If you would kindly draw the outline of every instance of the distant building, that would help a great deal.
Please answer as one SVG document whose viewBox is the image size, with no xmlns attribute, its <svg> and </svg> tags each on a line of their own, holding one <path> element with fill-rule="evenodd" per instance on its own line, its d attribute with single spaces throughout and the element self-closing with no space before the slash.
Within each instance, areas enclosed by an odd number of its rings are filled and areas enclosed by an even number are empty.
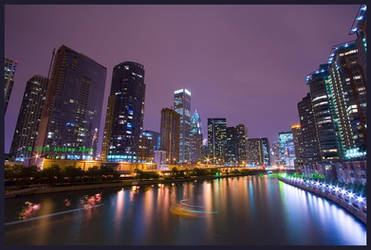
<svg viewBox="0 0 371 250">
<path fill-rule="evenodd" d="M 225 151 L 226 129 L 226 119 L 224 118 L 209 118 L 208 121 L 208 141 L 209 153 L 209 157 L 212 163 L 217 164 L 224 164 L 225 158 L 224 149 Z"/>
<path fill-rule="evenodd" d="M 270 152 L 270 148 L 268 138 L 261 138 L 262 144 L 262 151 L 263 165 L 268 166 L 272 165 L 271 164 Z"/>
<path fill-rule="evenodd" d="M 47 78 L 39 75 L 35 75 L 27 81 L 26 87 L 24 93 L 20 110 L 18 117 L 16 126 L 10 151 L 11 156 L 17 161 L 23 161 L 28 158 L 32 157 L 32 153 L 37 135 L 40 121 L 42 108 L 45 101 L 48 82 Z"/>
<path fill-rule="evenodd" d="M 238 159 L 237 160 L 239 165 L 245 165 L 247 162 L 247 128 L 242 124 L 238 124 L 236 127 L 237 151 L 238 151 L 237 155 Z"/>
<path fill-rule="evenodd" d="M 179 159 L 179 151 L 180 129 L 180 115 L 172 109 L 164 108 L 161 112 L 161 128 L 160 132 L 161 140 L 160 138 L 161 144 L 161 150 L 167 151 L 166 152 L 167 163 L 178 163 Z"/>
<path fill-rule="evenodd" d="M 235 127 L 227 127 L 226 130 L 226 135 L 225 150 L 224 155 L 225 153 L 225 164 L 230 166 L 234 166 L 238 165 L 238 153 L 237 136 L 237 132 Z"/>
<path fill-rule="evenodd" d="M 292 130 L 294 144 L 295 150 L 295 159 L 294 163 L 295 169 L 300 170 L 303 164 L 303 156 L 302 158 L 303 151 L 302 146 L 303 142 L 302 137 L 301 127 L 300 123 L 298 124 L 293 124 L 291 127 L 291 132 Z"/>
<path fill-rule="evenodd" d="M 179 147 L 180 153 L 180 161 L 181 163 L 185 162 L 189 162 L 190 158 L 190 142 L 191 120 L 191 116 L 190 112 L 191 106 L 191 92 L 186 89 L 179 89 L 174 92 L 174 109 L 180 116 L 180 143 Z"/>
<path fill-rule="evenodd" d="M 4 110 L 4 115 L 5 115 L 10 97 L 14 83 L 14 79 L 16 71 L 16 66 L 17 68 L 18 61 L 5 58 L 4 63 L 4 101 L 5 105 Z"/>
<path fill-rule="evenodd" d="M 264 165 L 263 145 L 263 142 L 261 138 L 249 138 L 247 141 L 247 160 L 249 165 L 260 166 Z"/>
<path fill-rule="evenodd" d="M 276 165 L 280 165 L 281 163 L 280 158 L 281 160 L 280 150 L 280 146 L 279 142 L 275 141 L 276 142 L 273 142 L 272 146 L 270 152 L 271 150 L 271 163 Z"/>
<path fill-rule="evenodd" d="M 280 132 L 278 136 L 279 140 L 280 148 L 281 164 L 286 165 L 284 166 L 289 167 L 293 168 L 294 167 L 295 155 L 295 150 L 292 132 L 288 131 L 289 132 Z"/>
<path fill-rule="evenodd" d="M 166 151 L 162 150 L 157 150 L 155 151 L 154 152 L 154 161 L 156 164 L 156 168 L 160 170 L 166 170 L 168 169 L 168 165 L 166 160 L 167 156 L 165 155 L 167 155 Z"/>
<path fill-rule="evenodd" d="M 195 111 L 191 118 L 191 129 L 189 138 L 190 142 L 190 162 L 195 163 L 199 162 L 201 159 L 201 154 L 202 138 L 203 140 L 201 121 L 200 117 L 196 109 Z"/>
<path fill-rule="evenodd" d="M 160 133 L 153 131 L 145 130 L 147 131 L 143 131 L 140 140 L 139 153 L 138 158 L 140 162 L 148 162 L 153 161 L 154 155 L 154 151 L 159 150 L 160 150 Z"/>
<path fill-rule="evenodd" d="M 208 145 L 202 145 L 201 148 L 201 161 L 204 165 L 205 163 L 209 163 L 212 161 L 209 158 L 209 150 Z"/>
<path fill-rule="evenodd" d="M 101 112 L 103 101 L 106 73 L 106 68 L 90 58 L 63 45 L 58 49 L 54 59 L 52 72 L 48 85 L 45 102 L 43 106 L 39 128 L 34 150 L 35 154 L 40 152 L 43 158 L 81 160 L 94 159 L 96 153 L 94 149 L 97 145 L 101 118 Z"/>
</svg>

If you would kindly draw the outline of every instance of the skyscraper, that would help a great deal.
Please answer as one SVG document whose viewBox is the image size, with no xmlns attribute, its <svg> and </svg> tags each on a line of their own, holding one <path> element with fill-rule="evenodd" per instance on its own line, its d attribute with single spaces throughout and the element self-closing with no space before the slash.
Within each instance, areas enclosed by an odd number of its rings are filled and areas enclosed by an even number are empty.
<svg viewBox="0 0 371 250">
<path fill-rule="evenodd" d="M 12 90 L 14 82 L 15 72 L 16 74 L 16 69 L 18 62 L 17 60 L 13 60 L 6 58 L 5 57 L 4 64 L 4 101 L 5 105 L 4 110 L 4 115 L 6 112 L 7 108 L 10 97 Z"/>
<path fill-rule="evenodd" d="M 366 117 L 367 108 L 366 89 L 366 82 L 360 61 L 358 49 L 354 42 L 349 42 L 333 48 L 329 59 L 330 67 L 329 71 L 330 77 L 327 83 L 326 88 L 327 95 L 329 99 L 332 119 L 334 123 L 338 140 L 339 150 L 339 156 L 342 158 L 350 158 L 348 151 L 356 150 L 360 153 L 366 152 L 366 130 L 367 126 Z"/>
<path fill-rule="evenodd" d="M 262 138 L 261 139 L 261 144 L 262 148 L 261 152 L 262 152 L 263 165 L 268 166 L 272 165 L 271 164 L 270 152 L 270 148 L 268 138 L 264 138 L 266 137 Z"/>
<path fill-rule="evenodd" d="M 46 95 L 46 99 L 42 111 L 38 134 L 35 145 L 34 151 L 41 151 L 41 157 L 60 159 L 91 159 L 95 156 L 94 148 L 96 148 L 101 117 L 101 111 L 103 100 L 106 72 L 106 68 L 88 57 L 63 45 L 58 50 L 54 59 L 53 68 Z"/>
<path fill-rule="evenodd" d="M 275 141 L 274 141 L 271 148 L 271 163 L 274 164 L 279 165 L 281 164 L 280 157 L 281 157 L 280 154 L 280 146 L 279 142 Z"/>
<path fill-rule="evenodd" d="M 247 158 L 247 129 L 244 124 L 239 124 L 236 126 L 237 140 L 237 147 L 238 155 L 237 153 L 238 159 L 238 164 L 246 164 Z"/>
<path fill-rule="evenodd" d="M 202 134 L 201 119 L 196 109 L 195 111 L 191 118 L 191 125 L 190 138 L 189 136 L 190 142 L 190 160 L 192 163 L 196 163 L 201 160 L 201 149 L 203 136 Z"/>
<path fill-rule="evenodd" d="M 301 157 L 304 165 L 310 162 L 316 162 L 320 160 L 319 144 L 318 141 L 315 123 L 315 121 L 310 94 L 308 93 L 298 104 L 298 111 L 300 120 L 301 132 L 301 146 L 302 152 Z"/>
<path fill-rule="evenodd" d="M 139 153 L 138 158 L 140 162 L 148 162 L 153 160 L 154 156 L 154 151 L 160 150 L 160 133 L 153 131 L 145 130 L 147 131 L 143 131 L 140 140 Z"/>
<path fill-rule="evenodd" d="M 294 167 L 295 154 L 295 150 L 292 132 L 288 131 L 289 132 L 280 132 L 278 136 L 279 140 L 280 147 L 281 163 L 282 164 L 283 164 L 287 167 Z"/>
<path fill-rule="evenodd" d="M 329 73 L 329 64 L 321 64 L 319 70 L 313 72 L 308 75 L 306 81 L 309 86 L 313 112 L 315 121 L 315 124 L 321 160 L 333 160 L 339 158 L 339 150 L 336 135 L 335 125 L 331 116 L 331 104 L 326 92 L 326 88 L 328 85 L 330 80 Z"/>
<path fill-rule="evenodd" d="M 191 115 L 190 111 L 191 107 L 191 92 L 186 89 L 179 89 L 174 92 L 174 109 L 180 116 L 180 144 L 179 148 L 180 152 L 180 161 L 181 163 L 185 162 L 189 162 L 190 158 L 190 141 L 189 136 L 190 138 L 191 124 Z"/>
<path fill-rule="evenodd" d="M 300 122 L 299 124 L 293 124 L 291 127 L 291 132 L 292 130 L 294 144 L 295 150 L 295 159 L 294 164 L 296 169 L 300 169 L 303 164 L 303 160 L 302 156 L 303 152 L 302 146 L 303 144 L 301 128 Z"/>
<path fill-rule="evenodd" d="M 176 163 L 179 161 L 179 157 L 180 125 L 180 115 L 172 109 L 165 108 L 161 110 L 161 128 L 160 132 L 161 140 L 160 138 L 161 146 L 161 150 L 167 151 L 166 152 L 167 163 Z"/>
<path fill-rule="evenodd" d="M 263 146 L 263 142 L 261 138 L 249 138 L 247 141 L 247 160 L 249 165 L 253 165 L 262 166 L 264 163 Z"/>
<path fill-rule="evenodd" d="M 225 147 L 226 131 L 226 119 L 224 118 L 209 118 L 208 121 L 208 141 L 209 153 L 209 157 L 212 163 L 219 164 L 224 164 L 224 158 L 225 160 L 224 151 Z"/>
<path fill-rule="evenodd" d="M 229 166 L 237 165 L 238 163 L 238 151 L 237 136 L 237 132 L 235 127 L 227 127 L 226 129 L 226 133 L 225 152 L 225 161 L 226 165 L 231 165 Z"/>
<path fill-rule="evenodd" d="M 42 108 L 46 97 L 46 93 L 48 84 L 48 79 L 39 75 L 35 75 L 27 81 L 26 87 L 24 93 L 20 110 L 18 117 L 16 126 L 10 151 L 11 156 L 15 158 L 16 161 L 23 161 L 27 158 L 32 157 L 32 151 L 37 136 L 41 115 Z"/>
<path fill-rule="evenodd" d="M 128 61 L 119 64 L 114 67 L 112 77 L 112 81 L 110 94 L 108 102 L 102 150 L 102 159 L 109 161 L 119 162 L 120 161 L 137 162 L 139 154 L 140 138 L 142 134 L 143 126 L 144 103 L 145 95 L 145 88 L 144 79 L 145 75 L 144 66 L 138 63 Z"/>
</svg>

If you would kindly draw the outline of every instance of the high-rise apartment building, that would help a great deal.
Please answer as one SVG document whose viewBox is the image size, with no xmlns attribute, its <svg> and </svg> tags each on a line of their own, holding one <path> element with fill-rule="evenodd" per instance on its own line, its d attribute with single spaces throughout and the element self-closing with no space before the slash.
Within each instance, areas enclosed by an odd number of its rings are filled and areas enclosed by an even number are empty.
<svg viewBox="0 0 371 250">
<path fill-rule="evenodd" d="M 200 161 L 201 159 L 201 149 L 203 137 L 202 132 L 201 119 L 196 109 L 195 111 L 191 118 L 191 129 L 189 138 L 190 142 L 190 162 L 192 163 L 196 163 Z"/>
<path fill-rule="evenodd" d="M 179 158 L 180 124 L 180 115 L 175 111 L 171 109 L 165 108 L 161 110 L 161 128 L 160 132 L 161 140 L 160 138 L 161 146 L 161 150 L 166 151 L 166 155 L 167 163 L 178 163 Z"/>
<path fill-rule="evenodd" d="M 35 153 L 41 153 L 41 157 L 60 159 L 92 159 L 95 154 L 95 150 L 98 140 L 105 84 L 106 72 L 106 68 L 88 57 L 63 45 L 58 50 L 54 58 L 53 67 L 47 90 L 45 103 L 42 110 L 41 119 L 34 149 Z"/>
<path fill-rule="evenodd" d="M 238 154 L 237 153 L 238 158 L 237 160 L 239 165 L 243 165 L 247 163 L 247 128 L 242 124 L 238 124 L 236 127 L 237 144 L 237 148 Z"/>
<path fill-rule="evenodd" d="M 264 163 L 263 148 L 263 142 L 261 138 L 249 138 L 247 141 L 247 160 L 249 165 L 260 166 L 262 166 Z"/>
<path fill-rule="evenodd" d="M 16 73 L 16 69 L 18 62 L 17 60 L 13 60 L 6 58 L 5 57 L 4 64 L 4 104 L 5 102 L 4 111 L 4 115 L 6 112 L 7 108 L 10 97 L 14 83 L 15 73 Z"/>
<path fill-rule="evenodd" d="M 302 136 L 301 125 L 300 123 L 298 124 L 293 124 L 291 127 L 293 138 L 295 150 L 295 158 L 294 165 L 296 169 L 300 169 L 303 164 L 303 156 L 302 158 L 303 151 L 302 147 L 303 143 Z"/>
<path fill-rule="evenodd" d="M 148 162 L 153 161 L 154 155 L 154 151 L 160 150 L 160 133 L 153 131 L 146 130 L 142 132 L 142 134 L 140 140 L 139 152 L 138 159 L 141 162 Z"/>
<path fill-rule="evenodd" d="M 226 130 L 226 135 L 225 150 L 224 155 L 225 153 L 225 161 L 226 165 L 233 166 L 238 165 L 238 156 L 237 131 L 235 127 L 227 127 Z"/>
<path fill-rule="evenodd" d="M 263 137 L 265 138 L 260 138 L 262 143 L 261 144 L 262 148 L 261 152 L 262 152 L 263 165 L 266 166 L 270 166 L 271 164 L 270 152 L 270 148 L 268 138 Z"/>
<path fill-rule="evenodd" d="M 289 132 L 280 132 L 278 136 L 279 140 L 280 148 L 281 164 L 285 165 L 287 167 L 294 167 L 295 155 L 295 150 L 293 138 L 293 135 L 291 131 L 287 131 Z"/>
<path fill-rule="evenodd" d="M 32 153 L 37 135 L 40 121 L 42 108 L 45 101 L 48 82 L 47 78 L 39 75 L 35 75 L 27 81 L 17 122 L 10 151 L 11 156 L 17 161 L 23 161 L 28 158 L 32 157 Z"/>
<path fill-rule="evenodd" d="M 112 81 L 110 94 L 108 102 L 102 150 L 102 159 L 109 161 L 119 162 L 120 161 L 137 162 L 139 159 L 140 138 L 142 134 L 143 126 L 144 103 L 145 95 L 145 88 L 144 79 L 145 75 L 144 66 L 138 63 L 128 61 L 119 64 L 114 67 L 112 77 Z"/>
<path fill-rule="evenodd" d="M 335 125 L 331 115 L 331 99 L 329 100 L 326 89 L 329 84 L 331 80 L 329 73 L 329 64 L 321 64 L 319 70 L 316 71 L 309 74 L 306 79 L 308 85 L 310 89 L 310 93 L 313 113 L 314 115 L 317 137 L 319 145 L 319 149 L 321 160 L 332 160 L 339 159 L 339 149 L 337 140 L 336 135 Z"/>
<path fill-rule="evenodd" d="M 211 162 L 215 164 L 224 164 L 225 156 L 224 152 L 225 148 L 226 132 L 226 119 L 224 118 L 208 118 L 208 137 L 209 157 Z"/>
<path fill-rule="evenodd" d="M 174 109 L 180 116 L 180 143 L 179 147 L 180 153 L 180 161 L 181 163 L 185 162 L 189 162 L 190 158 L 190 143 L 191 119 L 191 92 L 186 89 L 179 89 L 174 92 Z"/>
<path fill-rule="evenodd" d="M 271 151 L 270 149 L 271 153 L 271 163 L 276 165 L 280 165 L 281 163 L 280 158 L 281 160 L 280 151 L 280 145 L 278 141 L 274 141 L 272 144 Z"/>
</svg>

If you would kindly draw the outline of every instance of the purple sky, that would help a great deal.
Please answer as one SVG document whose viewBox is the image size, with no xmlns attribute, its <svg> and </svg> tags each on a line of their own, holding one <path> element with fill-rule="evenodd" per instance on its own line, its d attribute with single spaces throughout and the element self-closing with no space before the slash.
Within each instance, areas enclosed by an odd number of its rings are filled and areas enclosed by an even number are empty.
<svg viewBox="0 0 371 250">
<path fill-rule="evenodd" d="M 227 117 L 227 126 L 234 126 L 241 122 L 248 127 L 248 137 L 268 137 L 271 142 L 277 139 L 278 132 L 289 130 L 291 124 L 298 122 L 297 104 L 308 91 L 305 81 L 305 76 L 327 60 L 332 45 L 355 39 L 347 34 L 360 5 L 302 5 L 298 6 L 282 5 L 203 5 L 113 6 L 45 5 L 13 6 L 7 5 L 5 9 L 5 56 L 19 61 L 16 74 L 15 83 L 5 118 L 5 152 L 9 151 L 26 82 L 35 72 L 46 77 L 53 48 L 57 48 L 64 44 L 92 58 L 107 68 L 106 88 L 101 126 L 102 133 L 113 66 L 124 61 L 135 61 L 144 65 L 146 90 L 144 121 L 144 129 L 159 131 L 160 125 L 160 112 L 162 108 L 172 106 L 174 90 L 185 87 L 192 92 L 192 114 L 196 107 L 202 119 L 204 138 L 207 131 L 207 118 L 218 117 Z"/>
</svg>

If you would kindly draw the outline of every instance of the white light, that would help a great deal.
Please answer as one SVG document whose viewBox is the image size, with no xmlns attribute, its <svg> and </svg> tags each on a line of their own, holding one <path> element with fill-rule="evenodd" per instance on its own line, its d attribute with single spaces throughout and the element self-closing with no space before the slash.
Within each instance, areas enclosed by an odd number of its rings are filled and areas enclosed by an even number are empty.
<svg viewBox="0 0 371 250">
<path fill-rule="evenodd" d="M 335 191 L 339 191 L 339 187 L 335 187 Z"/>
<path fill-rule="evenodd" d="M 362 12 L 363 11 L 367 10 L 367 6 L 365 5 L 364 4 L 361 8 Z"/>
<path fill-rule="evenodd" d="M 364 198 L 362 197 L 358 197 L 357 200 L 359 202 L 363 202 L 364 200 Z"/>
<path fill-rule="evenodd" d="M 346 192 L 345 188 L 344 190 L 343 188 L 341 191 L 342 194 L 345 194 Z"/>
<path fill-rule="evenodd" d="M 350 198 L 354 197 L 354 194 L 353 193 L 349 193 L 348 195 Z"/>
<path fill-rule="evenodd" d="M 356 20 L 360 21 L 361 20 L 365 17 L 361 16 L 359 16 Z"/>
</svg>

